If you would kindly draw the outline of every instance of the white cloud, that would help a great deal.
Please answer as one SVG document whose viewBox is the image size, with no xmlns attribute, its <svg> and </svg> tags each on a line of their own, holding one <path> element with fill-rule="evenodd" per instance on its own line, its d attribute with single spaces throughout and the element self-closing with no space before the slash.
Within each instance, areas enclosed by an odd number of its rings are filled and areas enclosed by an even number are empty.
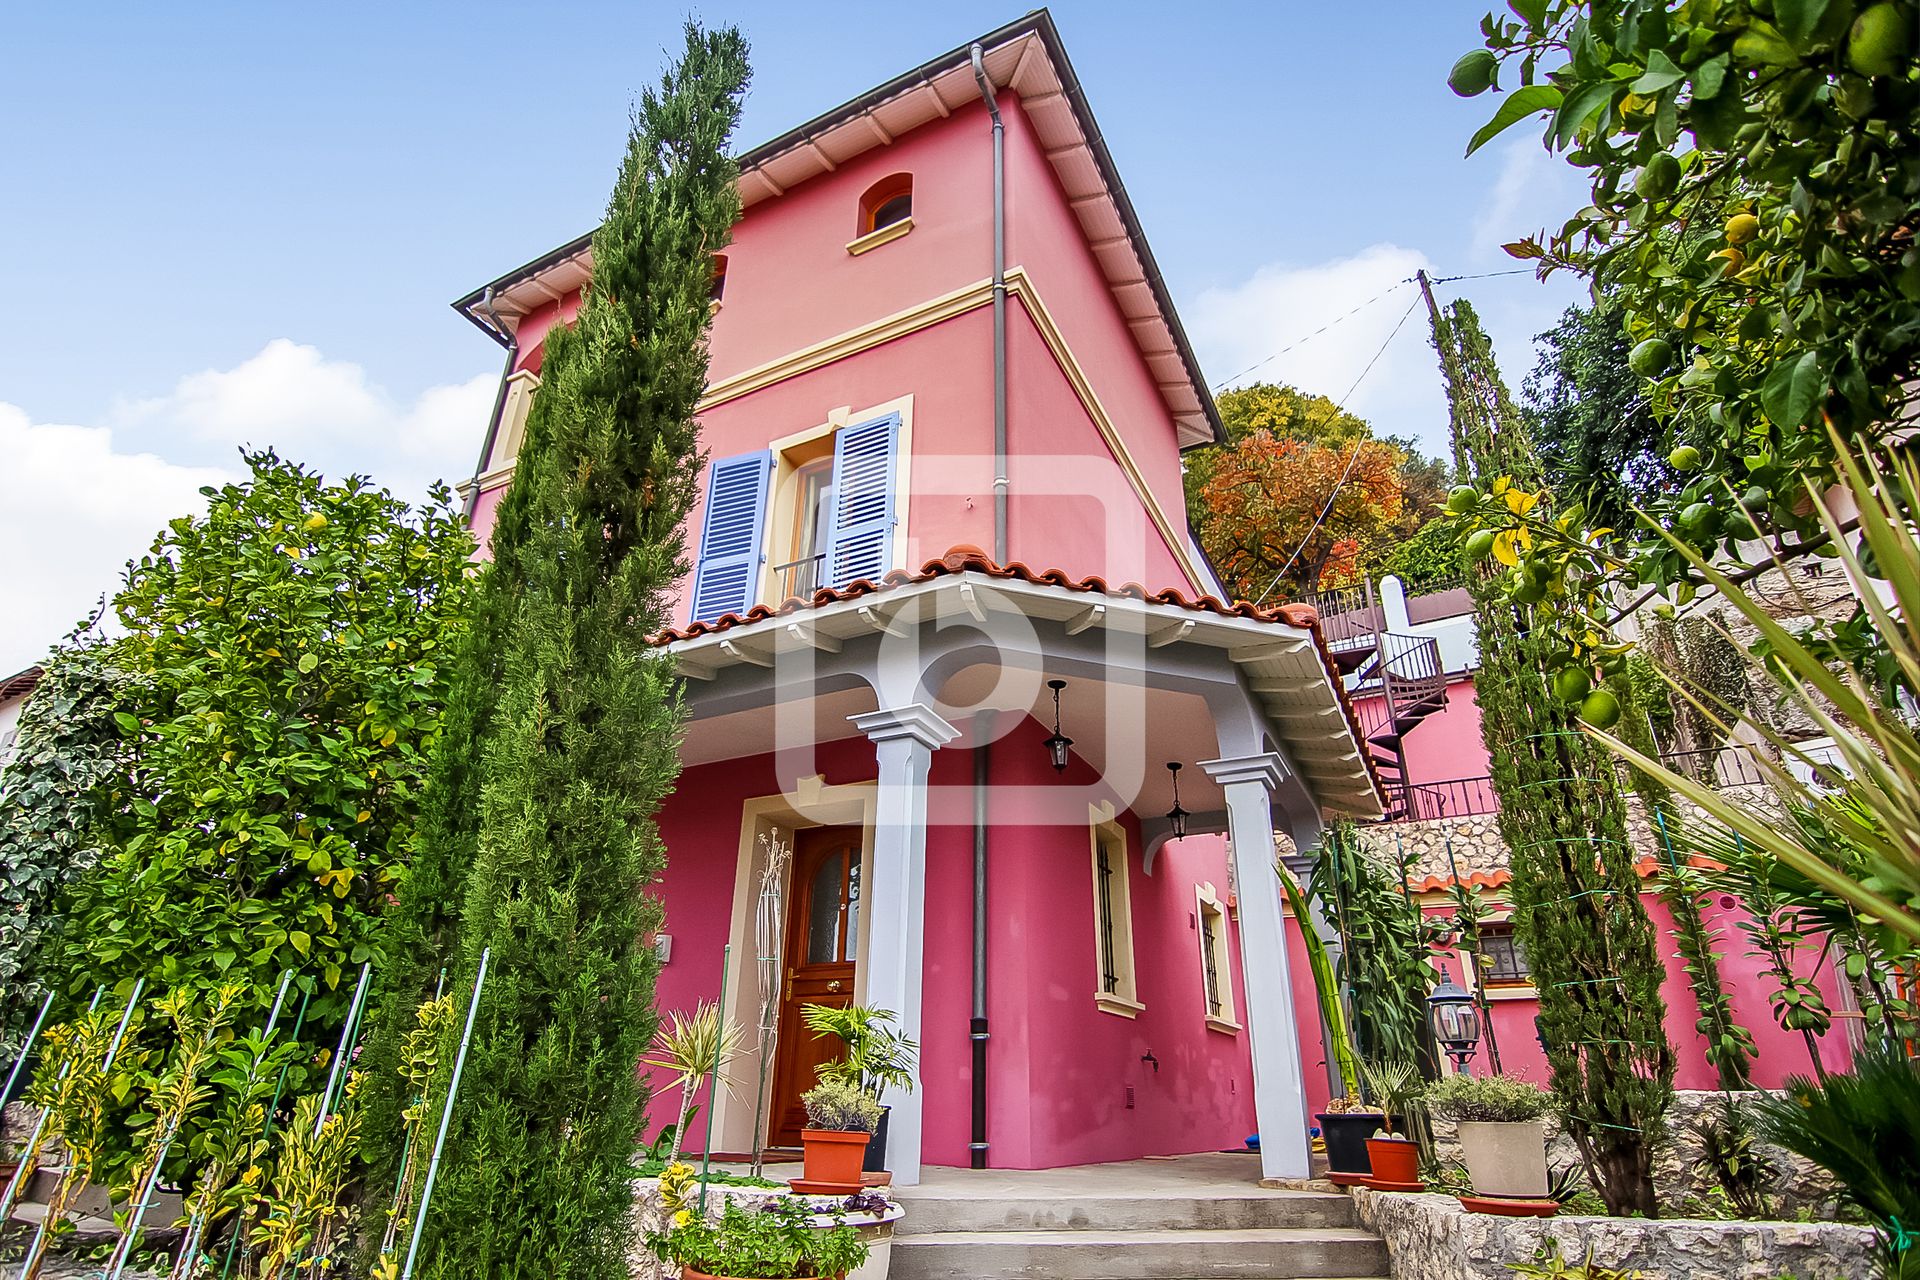
<svg viewBox="0 0 1920 1280">
<path fill-rule="evenodd" d="M 138 440 L 196 460 L 228 460 L 238 446 L 273 447 L 283 456 L 337 477 L 356 471 L 412 501 L 423 497 L 433 479 L 456 482 L 470 475 L 497 387 L 497 377 L 482 373 L 463 383 L 431 387 L 406 404 L 369 380 L 359 364 L 330 360 L 315 348 L 278 337 L 238 367 L 187 374 L 166 396 L 118 403 L 111 420 Z"/>
<path fill-rule="evenodd" d="M 1399 283 L 1432 264 L 1422 251 L 1381 243 L 1344 258 L 1315 264 L 1273 263 L 1260 267 L 1243 284 L 1204 291 L 1185 312 L 1204 367 L 1238 385 L 1253 381 L 1284 381 L 1341 402 L 1350 410 L 1373 423 L 1380 433 L 1414 437 L 1437 451 L 1445 439 L 1445 405 L 1434 357 L 1426 338 L 1429 328 L 1416 286 Z"/>
<path fill-rule="evenodd" d="M 1510 142 L 1500 152 L 1500 172 L 1471 222 L 1468 249 L 1471 261 L 1482 269 L 1521 266 L 1502 251 L 1501 246 L 1543 231 L 1557 231 L 1590 197 L 1580 174 L 1559 155 L 1548 152 L 1536 138 L 1524 137 Z"/>
<path fill-rule="evenodd" d="M 360 472 L 407 501 L 422 501 L 432 480 L 458 481 L 470 476 L 498 384 L 493 374 L 431 388 L 405 401 L 369 381 L 360 365 L 328 359 L 315 348 L 277 338 L 239 366 L 184 375 L 165 396 L 117 401 L 104 427 L 36 422 L 26 411 L 0 401 L 0 456 L 8 460 L 0 495 L 0 583 L 0 676 L 27 666 L 117 586 L 124 563 L 144 552 L 167 520 L 204 509 L 201 487 L 237 478 L 243 470 L 235 451 L 240 446 L 269 447 L 334 479 Z"/>
<path fill-rule="evenodd" d="M 219 468 L 178 466 L 150 453 L 119 452 L 112 432 L 104 428 L 35 423 L 18 407 L 0 402 L 0 455 L 8 459 L 5 488 L 0 489 L 0 563 L 4 563 L 5 596 L 0 599 L 0 674 L 9 674 L 34 662 L 117 585 L 124 564 L 144 552 L 167 520 L 205 507 L 199 489 L 231 478 Z"/>
</svg>

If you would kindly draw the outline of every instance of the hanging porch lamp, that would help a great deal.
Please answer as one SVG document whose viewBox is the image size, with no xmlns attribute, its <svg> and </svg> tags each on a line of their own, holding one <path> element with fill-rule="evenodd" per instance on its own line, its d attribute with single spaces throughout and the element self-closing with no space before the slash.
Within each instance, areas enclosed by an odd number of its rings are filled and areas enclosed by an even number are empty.
<svg viewBox="0 0 1920 1280">
<path fill-rule="evenodd" d="M 1066 686 L 1067 681 L 1056 679 L 1047 682 L 1053 694 L 1054 712 L 1053 733 L 1045 742 L 1051 764 L 1055 771 L 1065 773 L 1069 759 L 1069 750 L 1074 740 L 1062 735 L 1060 722 L 1061 712 L 1061 692 Z"/>
<path fill-rule="evenodd" d="M 1481 1034 L 1480 1015 L 1470 992 L 1454 982 L 1443 963 L 1440 981 L 1427 997 L 1430 1026 L 1435 1040 L 1454 1061 L 1461 1073 L 1467 1073 L 1467 1064 L 1475 1055 Z"/>
<path fill-rule="evenodd" d="M 1172 775 L 1173 795 L 1173 806 L 1166 815 L 1172 839 L 1181 839 L 1187 835 L 1187 821 L 1190 815 L 1180 804 L 1178 789 L 1178 776 L 1183 764 L 1177 762 L 1167 762 L 1166 767 Z"/>
</svg>

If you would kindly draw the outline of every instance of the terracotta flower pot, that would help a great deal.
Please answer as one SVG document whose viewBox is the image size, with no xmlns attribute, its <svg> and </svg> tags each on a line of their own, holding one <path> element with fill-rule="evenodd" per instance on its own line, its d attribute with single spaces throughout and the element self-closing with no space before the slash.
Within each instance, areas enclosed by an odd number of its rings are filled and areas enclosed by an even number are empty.
<svg viewBox="0 0 1920 1280">
<path fill-rule="evenodd" d="M 1383 1118 L 1379 1112 L 1316 1113 L 1315 1118 L 1320 1124 L 1331 1173 L 1357 1178 L 1369 1175 L 1372 1171 L 1365 1142 L 1381 1126 Z"/>
<path fill-rule="evenodd" d="M 858 1191 L 862 1185 L 862 1167 L 871 1135 L 865 1132 L 804 1129 L 802 1133 L 804 1181 L 814 1188 L 829 1185 L 844 1187 L 847 1193 Z"/>
<path fill-rule="evenodd" d="M 1366 1184 L 1376 1189 L 1402 1191 L 1422 1189 L 1418 1166 L 1419 1152 L 1418 1144 L 1410 1140 L 1397 1138 L 1370 1138 L 1365 1142 L 1373 1174 Z"/>
<path fill-rule="evenodd" d="M 1476 1196 L 1539 1200 L 1548 1196 L 1549 1178 L 1546 1157 L 1546 1129 L 1543 1120 L 1515 1122 L 1458 1122 L 1458 1135 Z"/>
</svg>

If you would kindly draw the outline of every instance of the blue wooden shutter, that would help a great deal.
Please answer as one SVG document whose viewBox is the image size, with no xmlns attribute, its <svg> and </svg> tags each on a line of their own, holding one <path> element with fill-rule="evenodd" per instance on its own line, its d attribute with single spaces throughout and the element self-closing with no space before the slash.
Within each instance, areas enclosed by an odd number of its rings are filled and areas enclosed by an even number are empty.
<svg viewBox="0 0 1920 1280">
<path fill-rule="evenodd" d="M 826 585 L 842 587 L 858 579 L 877 580 L 893 567 L 892 544 L 896 518 L 894 492 L 900 416 L 892 415 L 839 430 L 835 442 L 831 530 L 827 546 Z"/>
<path fill-rule="evenodd" d="M 762 451 L 714 461 L 710 465 L 700 547 L 693 578 L 692 620 L 711 622 L 728 613 L 744 614 L 758 599 L 771 453 Z"/>
</svg>

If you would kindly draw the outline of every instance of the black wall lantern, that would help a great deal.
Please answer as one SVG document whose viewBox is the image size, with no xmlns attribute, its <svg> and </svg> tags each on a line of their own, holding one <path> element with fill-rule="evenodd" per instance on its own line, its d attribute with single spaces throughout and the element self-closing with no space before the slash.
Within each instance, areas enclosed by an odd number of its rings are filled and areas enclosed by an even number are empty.
<svg viewBox="0 0 1920 1280">
<path fill-rule="evenodd" d="M 1049 688 L 1053 691 L 1054 713 L 1053 733 L 1045 742 L 1053 769 L 1064 774 L 1069 760 L 1069 749 L 1072 745 L 1073 740 L 1062 735 L 1060 722 L 1061 710 L 1060 703 L 1061 693 L 1067 682 L 1058 678 L 1047 682 Z"/>
<path fill-rule="evenodd" d="M 1463 1074 L 1467 1071 L 1467 1064 L 1475 1054 L 1481 1033 L 1480 1015 L 1471 994 L 1453 981 L 1446 967 L 1442 964 L 1440 981 L 1428 996 L 1430 1026 L 1435 1039 Z"/>
<path fill-rule="evenodd" d="M 1172 839 L 1181 839 L 1187 835 L 1187 820 L 1190 815 L 1180 804 L 1178 790 L 1178 776 L 1182 766 L 1180 762 L 1168 762 L 1166 766 L 1172 775 L 1173 795 L 1173 806 L 1166 815 Z"/>
</svg>

